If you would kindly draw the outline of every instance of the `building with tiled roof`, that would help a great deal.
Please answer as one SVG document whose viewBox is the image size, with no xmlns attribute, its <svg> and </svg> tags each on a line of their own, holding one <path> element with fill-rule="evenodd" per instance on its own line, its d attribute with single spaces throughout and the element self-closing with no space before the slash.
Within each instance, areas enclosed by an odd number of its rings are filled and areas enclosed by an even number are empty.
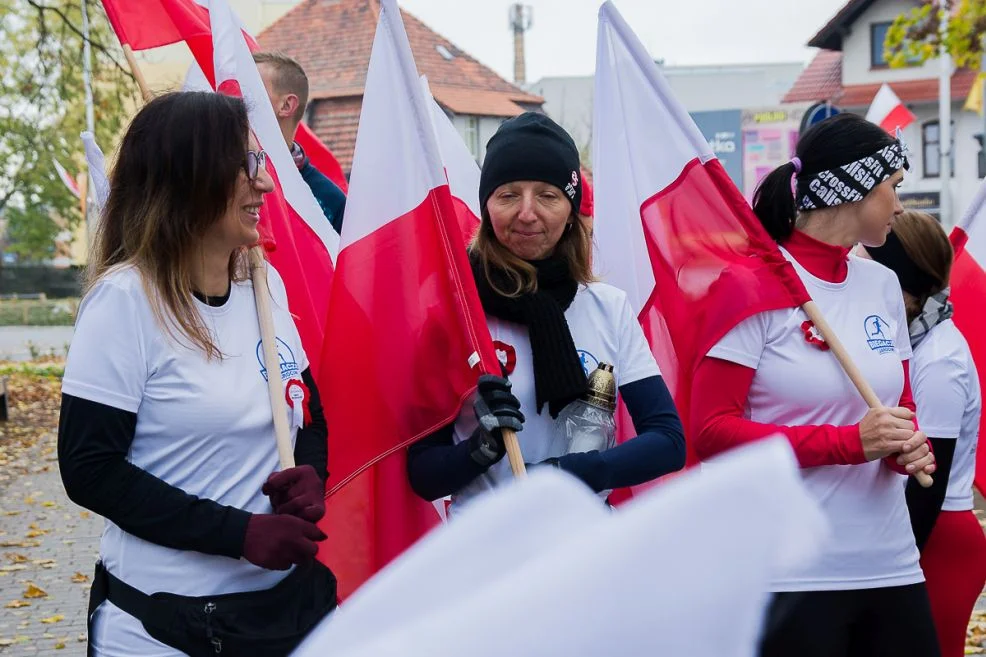
<svg viewBox="0 0 986 657">
<path fill-rule="evenodd" d="M 849 0 L 806 44 L 820 49 L 783 98 L 784 103 L 829 102 L 841 109 L 864 114 L 882 84 L 887 83 L 901 100 L 917 116 L 917 121 L 904 130 L 904 139 L 909 145 L 911 168 L 901 189 L 901 198 L 904 204 L 938 213 L 941 189 L 938 109 L 940 60 L 934 59 L 920 65 L 892 69 L 887 66 L 883 53 L 883 43 L 889 26 L 897 16 L 920 4 L 917 0 Z M 959 69 L 951 74 L 953 175 L 950 185 L 952 216 L 942 218 L 947 223 L 953 223 L 971 200 L 986 170 L 977 135 L 983 134 L 983 118 L 962 108 L 976 77 L 976 71 Z"/>
<path fill-rule="evenodd" d="M 304 0 L 257 37 L 263 49 L 280 51 L 296 59 L 305 69 L 310 81 L 309 107 L 306 120 L 315 132 L 331 149 L 347 172 L 351 166 L 366 74 L 379 11 L 379 0 Z M 477 160 L 481 161 L 487 141 L 504 119 L 541 107 L 543 99 L 514 86 L 403 9 L 402 16 L 419 73 L 427 76 L 432 94 L 449 116 Z M 505 31 L 504 44 L 509 48 L 509 36 Z"/>
</svg>

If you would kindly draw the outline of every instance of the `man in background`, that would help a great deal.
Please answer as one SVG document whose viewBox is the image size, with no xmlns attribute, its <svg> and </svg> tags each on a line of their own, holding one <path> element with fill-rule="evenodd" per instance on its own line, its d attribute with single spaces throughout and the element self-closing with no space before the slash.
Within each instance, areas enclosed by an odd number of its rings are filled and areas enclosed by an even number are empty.
<svg viewBox="0 0 986 657">
<path fill-rule="evenodd" d="M 334 183 L 311 164 L 303 149 L 293 139 L 307 107 L 309 88 L 307 76 L 298 62 L 283 54 L 271 52 L 255 52 L 253 56 L 265 85 L 282 133 L 302 177 L 312 192 L 326 218 L 337 232 L 341 233 L 346 197 Z"/>
</svg>

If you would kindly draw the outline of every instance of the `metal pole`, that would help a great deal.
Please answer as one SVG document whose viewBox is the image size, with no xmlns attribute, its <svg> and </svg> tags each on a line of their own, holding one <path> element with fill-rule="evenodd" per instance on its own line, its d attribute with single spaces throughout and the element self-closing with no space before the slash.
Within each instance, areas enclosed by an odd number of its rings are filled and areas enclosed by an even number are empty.
<svg viewBox="0 0 986 657">
<path fill-rule="evenodd" d="M 950 79 L 952 72 L 952 60 L 944 44 L 944 39 L 940 49 L 939 112 L 940 178 L 940 215 L 943 226 L 949 227 L 953 225 L 954 221 L 952 210 L 951 195 L 951 93 Z M 940 27 L 942 38 L 946 35 L 949 18 L 949 3 L 943 1 L 940 22 Z"/>
<path fill-rule="evenodd" d="M 983 121 L 982 130 L 982 134 L 983 140 L 981 150 L 984 158 L 986 158 L 986 34 L 983 37 L 983 52 L 981 58 L 980 87 L 982 104 L 980 110 L 981 120 Z"/>
<path fill-rule="evenodd" d="M 91 73 L 91 46 L 89 36 L 89 24 L 87 6 L 87 0 L 81 0 L 83 44 L 83 78 L 84 88 L 86 129 L 95 135 L 94 114 Z M 84 200 L 86 207 L 85 217 L 87 238 L 91 240 L 93 222 L 91 205 L 86 197 Z M 89 175 L 89 181 L 88 190 L 93 190 L 94 186 L 91 175 Z"/>
</svg>

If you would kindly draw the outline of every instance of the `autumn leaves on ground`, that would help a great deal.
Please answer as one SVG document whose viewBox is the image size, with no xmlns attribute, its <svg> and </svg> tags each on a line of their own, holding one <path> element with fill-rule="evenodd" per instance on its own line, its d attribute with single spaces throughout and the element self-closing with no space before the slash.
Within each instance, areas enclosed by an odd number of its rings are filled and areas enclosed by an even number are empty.
<svg viewBox="0 0 986 657">
<path fill-rule="evenodd" d="M 18 364 L 0 362 L 0 375 L 7 380 L 9 420 L 0 424 L 0 655 L 85 655 L 86 637 L 85 617 L 90 579 L 97 553 L 102 520 L 70 502 L 64 494 L 57 469 L 56 438 L 62 361 L 51 359 Z M 986 654 L 986 600 L 982 600 L 969 626 L 966 654 Z M 986 514 L 977 511 L 981 522 L 986 526 Z"/>
<path fill-rule="evenodd" d="M 101 520 L 71 503 L 64 494 L 58 474 L 55 436 L 58 418 L 61 362 L 50 360 L 17 365 L 0 363 L 0 374 L 7 380 L 9 420 L 0 424 L 0 655 L 84 655 L 86 646 L 85 612 L 92 569 L 98 549 Z"/>
</svg>

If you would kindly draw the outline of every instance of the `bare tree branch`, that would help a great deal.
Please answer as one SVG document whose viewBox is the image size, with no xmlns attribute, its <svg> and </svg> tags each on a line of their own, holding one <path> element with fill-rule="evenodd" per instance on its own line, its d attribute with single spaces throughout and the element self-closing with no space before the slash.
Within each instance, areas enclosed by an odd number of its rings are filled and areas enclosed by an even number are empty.
<svg viewBox="0 0 986 657">
<path fill-rule="evenodd" d="M 46 5 L 36 0 L 26 0 L 28 4 L 38 10 L 42 25 L 44 24 L 43 15 L 45 11 L 50 11 L 56 13 L 71 30 L 84 39 L 88 39 L 91 46 L 102 52 L 110 61 L 111 63 L 130 79 L 136 81 L 131 71 L 116 60 L 112 53 L 107 47 L 100 43 L 83 34 L 81 30 L 75 26 L 66 14 L 60 9 L 56 7 Z"/>
</svg>

